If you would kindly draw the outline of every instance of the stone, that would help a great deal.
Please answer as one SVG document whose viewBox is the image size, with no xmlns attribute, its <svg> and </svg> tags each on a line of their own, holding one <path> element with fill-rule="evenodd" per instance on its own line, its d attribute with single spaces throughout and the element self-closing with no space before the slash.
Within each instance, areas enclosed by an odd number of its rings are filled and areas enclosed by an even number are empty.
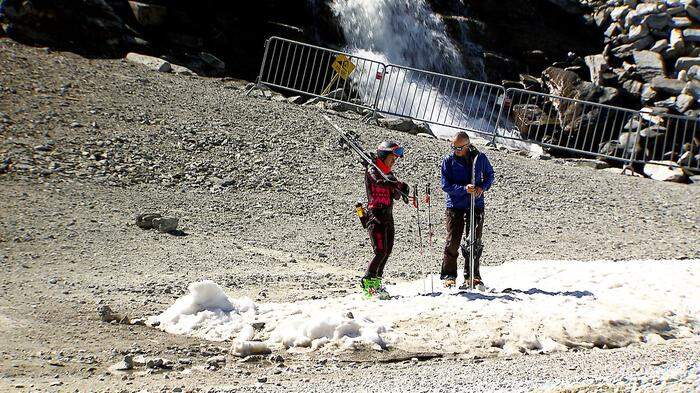
<svg viewBox="0 0 700 393">
<path fill-rule="evenodd" d="M 217 57 L 212 54 L 206 52 L 202 52 L 198 55 L 204 62 L 219 72 L 223 72 L 226 70 L 226 66 L 224 62 Z"/>
<path fill-rule="evenodd" d="M 631 8 L 625 5 L 624 5 L 613 8 L 610 14 L 610 18 L 611 16 L 612 20 L 618 21 L 624 18 L 629 13 L 630 9 Z"/>
<path fill-rule="evenodd" d="M 684 94 L 687 94 L 692 96 L 696 100 L 700 100 L 700 82 L 693 80 L 694 81 L 687 82 L 683 91 Z"/>
<path fill-rule="evenodd" d="M 147 360 L 146 359 L 145 365 L 147 368 L 152 369 L 167 369 L 171 368 L 169 361 L 163 358 L 151 358 Z"/>
<path fill-rule="evenodd" d="M 686 5 L 685 10 L 689 16 L 695 20 L 695 21 L 700 22 L 700 8 L 691 4 L 687 4 L 689 5 Z"/>
<path fill-rule="evenodd" d="M 677 111 L 682 113 L 685 112 L 692 107 L 695 102 L 695 98 L 691 95 L 687 94 L 681 94 L 676 98 L 675 107 Z"/>
<path fill-rule="evenodd" d="M 647 25 L 639 25 L 639 26 L 632 27 L 627 35 L 626 43 L 627 42 L 631 42 L 636 41 L 650 34 L 649 29 L 645 26 Z"/>
<path fill-rule="evenodd" d="M 656 41 L 652 47 L 648 50 L 658 53 L 662 53 L 667 49 L 669 48 L 669 41 L 666 39 L 663 39 Z"/>
<path fill-rule="evenodd" d="M 683 36 L 683 32 L 679 29 L 673 29 L 670 34 L 669 43 L 670 48 L 677 50 L 682 50 L 685 46 L 685 41 Z"/>
<path fill-rule="evenodd" d="M 176 74 L 190 76 L 196 76 L 197 74 L 193 71 L 186 67 L 180 65 L 172 64 L 171 65 L 171 72 L 175 73 Z"/>
<path fill-rule="evenodd" d="M 428 126 L 424 123 L 415 121 L 411 119 L 405 118 L 389 117 L 381 118 L 377 120 L 379 126 L 402 132 L 406 132 L 410 134 L 416 135 L 420 133 L 425 133 L 429 134 L 434 135 Z"/>
<path fill-rule="evenodd" d="M 129 355 L 125 355 L 127 356 L 124 356 L 123 360 L 113 365 L 112 368 L 113 369 L 117 371 L 125 371 L 132 370 L 134 367 L 133 356 Z"/>
<path fill-rule="evenodd" d="M 685 41 L 688 42 L 699 43 L 700 41 L 700 28 L 688 28 L 683 31 L 683 36 Z"/>
<path fill-rule="evenodd" d="M 695 175 L 689 177 L 690 184 L 696 187 L 700 187 L 700 175 Z"/>
<path fill-rule="evenodd" d="M 579 159 L 567 159 L 566 161 L 575 166 L 582 167 L 586 167 L 594 169 L 602 169 L 609 168 L 610 164 L 604 161 L 599 160 L 595 159 L 586 159 L 583 158 Z"/>
<path fill-rule="evenodd" d="M 608 67 L 605 57 L 602 54 L 586 56 L 584 60 L 590 71 L 591 82 L 597 85 L 601 85 L 601 73 L 608 70 L 609 66 Z"/>
<path fill-rule="evenodd" d="M 665 76 L 665 65 L 662 56 L 658 53 L 650 51 L 634 51 L 633 54 L 634 60 L 637 67 L 637 71 L 638 73 L 644 81 L 648 82 L 657 77 L 661 77 Z"/>
<path fill-rule="evenodd" d="M 645 85 L 640 82 L 635 80 L 626 80 L 621 84 L 621 88 L 629 94 L 633 96 L 640 96 L 642 92 L 644 86 Z"/>
<path fill-rule="evenodd" d="M 657 30 L 661 30 L 667 27 L 671 22 L 671 18 L 669 14 L 665 13 L 658 14 L 653 14 L 645 16 L 642 21 L 642 25 L 647 27 L 649 29 Z"/>
<path fill-rule="evenodd" d="M 672 161 L 650 161 L 644 165 L 643 171 L 645 175 L 654 180 L 671 182 L 686 183 L 688 182 L 688 177 L 682 169 L 678 167 L 676 163 Z"/>
<path fill-rule="evenodd" d="M 694 65 L 689 68 L 687 74 L 687 78 L 690 80 L 696 80 L 700 81 L 700 65 Z"/>
<path fill-rule="evenodd" d="M 687 70 L 694 66 L 700 66 L 700 57 L 682 57 L 678 58 L 675 64 L 675 68 L 677 71 L 682 70 Z"/>
<path fill-rule="evenodd" d="M 651 125 L 653 126 L 646 127 L 639 131 L 639 135 L 642 137 L 647 138 L 656 138 L 656 137 L 664 135 L 666 131 L 666 127 L 658 125 Z"/>
<path fill-rule="evenodd" d="M 135 219 L 135 222 L 138 227 L 144 229 L 149 229 L 153 228 L 153 221 L 154 219 L 162 217 L 162 215 L 158 213 L 144 213 L 142 214 L 138 214 Z"/>
<path fill-rule="evenodd" d="M 671 27 L 676 28 L 684 28 L 689 27 L 692 25 L 692 21 L 687 17 L 683 16 L 684 17 L 673 17 L 671 20 Z"/>
<path fill-rule="evenodd" d="M 147 4 L 135 1 L 128 1 L 129 5 L 136 20 L 141 26 L 150 27 L 160 26 L 165 23 L 167 16 L 167 7 L 151 4 Z"/>
<path fill-rule="evenodd" d="M 669 97 L 667 99 L 655 102 L 654 104 L 656 107 L 671 108 L 675 107 L 676 101 L 676 97 Z"/>
<path fill-rule="evenodd" d="M 175 217 L 159 217 L 152 220 L 152 226 L 160 232 L 163 233 L 172 232 L 176 230 L 179 222 L 179 219 Z"/>
<path fill-rule="evenodd" d="M 677 79 L 673 79 L 662 77 L 655 77 L 651 82 L 651 86 L 655 91 L 664 93 L 676 96 L 677 95 L 681 94 L 686 85 L 686 82 Z"/>
<path fill-rule="evenodd" d="M 170 63 L 162 59 L 156 57 L 144 55 L 132 52 L 131 52 L 126 55 L 126 60 L 133 63 L 142 65 L 152 70 L 160 72 L 170 72 L 172 68 Z"/>
<path fill-rule="evenodd" d="M 635 10 L 636 16 L 640 17 L 661 12 L 665 10 L 666 6 L 656 2 L 651 3 L 641 3 L 636 6 Z"/>
<path fill-rule="evenodd" d="M 304 98 L 300 96 L 291 96 L 286 99 L 287 102 L 295 104 L 301 104 L 304 102 Z"/>
</svg>

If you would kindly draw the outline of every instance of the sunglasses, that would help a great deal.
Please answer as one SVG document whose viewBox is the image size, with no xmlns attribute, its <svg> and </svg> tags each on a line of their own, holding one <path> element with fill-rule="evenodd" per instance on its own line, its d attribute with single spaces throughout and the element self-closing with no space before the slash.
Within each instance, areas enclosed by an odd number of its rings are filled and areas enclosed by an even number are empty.
<svg viewBox="0 0 700 393">
<path fill-rule="evenodd" d="M 452 150 L 456 151 L 460 151 L 460 152 L 466 149 L 470 146 L 470 143 L 466 143 L 466 144 L 459 146 L 451 146 Z"/>
</svg>

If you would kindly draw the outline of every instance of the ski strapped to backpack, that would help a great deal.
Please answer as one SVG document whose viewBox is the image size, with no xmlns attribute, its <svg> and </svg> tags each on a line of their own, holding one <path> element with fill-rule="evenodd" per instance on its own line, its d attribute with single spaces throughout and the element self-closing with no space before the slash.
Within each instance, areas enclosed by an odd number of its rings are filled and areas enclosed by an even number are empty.
<svg viewBox="0 0 700 393">
<path fill-rule="evenodd" d="M 332 122 L 328 116 L 322 115 L 325 120 L 338 132 L 342 139 L 361 159 L 365 165 L 369 165 L 376 169 L 385 181 L 392 183 L 398 183 L 396 179 L 389 178 L 376 164 L 370 155 L 364 151 L 358 141 L 350 135 L 342 130 L 339 126 Z M 408 199 L 413 198 L 402 190 L 397 188 L 397 191 L 401 194 L 403 198 Z"/>
</svg>

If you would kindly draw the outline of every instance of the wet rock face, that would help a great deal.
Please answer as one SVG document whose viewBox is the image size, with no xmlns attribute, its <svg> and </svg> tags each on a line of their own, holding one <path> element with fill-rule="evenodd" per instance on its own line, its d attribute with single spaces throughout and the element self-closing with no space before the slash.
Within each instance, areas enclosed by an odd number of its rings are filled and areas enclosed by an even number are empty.
<svg viewBox="0 0 700 393">
<path fill-rule="evenodd" d="M 468 68 L 475 56 L 474 45 L 478 46 L 485 64 L 486 78 L 489 82 L 499 83 L 507 79 L 517 79 L 520 73 L 538 74 L 555 60 L 566 58 L 569 51 L 584 55 L 595 53 L 602 48 L 602 35 L 597 27 L 583 18 L 589 11 L 586 2 L 575 0 L 538 1 L 534 0 L 474 1 L 443 0 L 430 0 L 431 7 L 447 21 L 448 33 L 461 45 Z M 459 22 L 459 28 L 454 27 Z"/>
</svg>

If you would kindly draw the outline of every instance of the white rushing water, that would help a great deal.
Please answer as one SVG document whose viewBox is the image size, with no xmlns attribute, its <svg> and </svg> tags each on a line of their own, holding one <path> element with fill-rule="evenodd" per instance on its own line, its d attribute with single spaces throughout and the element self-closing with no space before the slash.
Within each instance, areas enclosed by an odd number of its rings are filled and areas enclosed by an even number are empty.
<svg viewBox="0 0 700 393">
<path fill-rule="evenodd" d="M 387 64 L 395 64 L 465 78 L 480 78 L 484 75 L 468 75 L 462 61 L 462 54 L 447 34 L 446 27 L 440 16 L 433 12 L 426 0 L 332 0 L 329 4 L 343 31 L 347 43 L 346 50 L 356 56 L 378 61 Z M 482 136 L 469 131 L 473 137 L 491 138 L 484 134 L 493 132 L 499 109 L 495 104 L 499 93 L 498 88 L 485 86 L 399 68 L 389 68 L 378 97 L 379 112 L 408 117 L 432 123 L 430 127 L 436 136 L 449 138 L 460 129 L 482 132 Z M 498 138 L 498 142 L 517 148 L 541 152 L 539 148 L 526 143 Z M 365 80 L 367 75 L 375 75 L 377 68 L 363 68 L 350 77 L 356 80 Z M 366 98 L 377 96 L 377 86 L 373 85 L 371 89 L 362 89 L 368 85 L 359 83 L 362 96 Z M 513 125 L 502 125 L 499 132 L 506 133 Z"/>
</svg>

